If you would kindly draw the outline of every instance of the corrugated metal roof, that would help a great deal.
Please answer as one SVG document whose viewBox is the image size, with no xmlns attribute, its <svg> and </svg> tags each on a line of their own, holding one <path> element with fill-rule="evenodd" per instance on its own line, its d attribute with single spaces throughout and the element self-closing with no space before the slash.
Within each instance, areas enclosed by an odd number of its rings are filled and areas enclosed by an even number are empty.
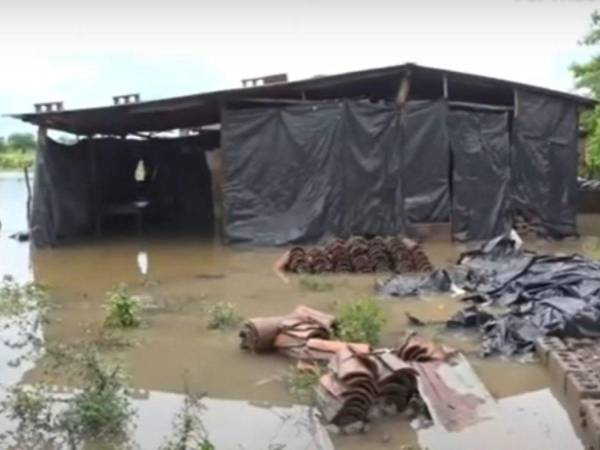
<svg viewBox="0 0 600 450">
<path fill-rule="evenodd" d="M 415 78 L 422 76 L 427 78 L 447 76 L 450 81 L 467 86 L 486 86 L 490 91 L 517 88 L 523 88 L 570 100 L 586 106 L 594 105 L 595 101 L 581 96 L 510 81 L 412 64 L 405 64 L 396 66 L 352 72 L 335 75 L 318 77 L 297 81 L 259 86 L 215 91 L 192 95 L 129 104 L 41 113 L 13 114 L 9 116 L 34 124 L 82 135 L 101 134 L 111 134 L 115 135 L 147 131 L 161 131 L 179 128 L 191 128 L 220 122 L 221 107 L 228 102 L 260 97 L 265 98 L 299 100 L 306 97 L 311 100 L 316 100 L 347 97 L 374 97 L 374 91 L 381 92 L 397 89 L 400 80 L 409 70 Z"/>
</svg>

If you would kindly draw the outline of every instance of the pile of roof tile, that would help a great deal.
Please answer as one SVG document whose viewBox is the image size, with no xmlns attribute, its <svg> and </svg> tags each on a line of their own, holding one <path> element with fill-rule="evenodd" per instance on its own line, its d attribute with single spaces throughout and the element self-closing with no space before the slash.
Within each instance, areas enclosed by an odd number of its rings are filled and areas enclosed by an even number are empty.
<svg viewBox="0 0 600 450">
<path fill-rule="evenodd" d="M 350 349 L 343 349 L 336 353 L 329 363 L 329 371 L 321 377 L 317 390 L 317 401 L 326 421 L 342 428 L 357 424 L 361 426 L 366 423 L 371 412 L 377 405 L 387 410 L 392 405 L 394 412 L 401 412 L 407 408 L 412 397 L 417 393 L 417 372 L 393 353 L 386 351 L 371 353 L 354 352 Z"/>
<path fill-rule="evenodd" d="M 301 305 L 293 310 L 290 314 L 283 316 L 256 318 L 251 319 L 246 322 L 239 334 L 241 340 L 240 347 L 256 352 L 266 352 L 277 351 L 297 359 L 328 360 L 329 356 L 341 347 L 330 344 L 328 340 L 332 335 L 332 328 L 335 316 Z M 360 344 L 357 348 L 361 349 L 364 344 Z"/>
<path fill-rule="evenodd" d="M 330 241 L 324 245 L 310 248 L 294 247 L 287 254 L 287 259 L 284 265 L 285 270 L 298 273 L 349 272 L 367 273 L 372 272 L 390 271 L 399 273 L 419 271 L 432 271 L 433 267 L 427 256 L 419 244 L 407 238 L 393 237 L 388 238 L 376 237 L 369 239 L 361 237 L 353 237 L 347 240 L 337 239 Z"/>
</svg>

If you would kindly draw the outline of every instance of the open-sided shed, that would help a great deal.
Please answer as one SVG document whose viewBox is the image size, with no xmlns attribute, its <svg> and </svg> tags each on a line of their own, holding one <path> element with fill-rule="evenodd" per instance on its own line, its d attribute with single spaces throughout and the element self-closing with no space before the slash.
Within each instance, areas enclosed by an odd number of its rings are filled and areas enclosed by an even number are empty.
<svg viewBox="0 0 600 450">
<path fill-rule="evenodd" d="M 36 245 L 45 245 L 92 231 L 103 213 L 126 205 L 154 205 L 156 214 L 197 228 L 211 221 L 214 209 L 222 220 L 225 241 L 269 245 L 316 240 L 329 235 L 410 233 L 414 223 L 451 221 L 455 239 L 464 240 L 486 239 L 509 228 L 518 215 L 556 238 L 576 234 L 576 194 L 578 109 L 594 104 L 588 98 L 497 79 L 407 64 L 398 66 L 275 84 L 213 92 L 183 97 L 98 108 L 14 115 L 40 127 L 31 227 Z M 62 146 L 46 137 L 48 128 L 80 135 L 80 141 L 75 146 Z M 140 159 L 149 166 L 149 178 L 134 183 L 133 173 Z M 186 129 L 186 138 L 157 138 L 154 132 Z M 219 158 L 212 158 L 212 168 L 221 165 L 223 178 L 206 163 L 205 152 L 220 147 Z"/>
</svg>

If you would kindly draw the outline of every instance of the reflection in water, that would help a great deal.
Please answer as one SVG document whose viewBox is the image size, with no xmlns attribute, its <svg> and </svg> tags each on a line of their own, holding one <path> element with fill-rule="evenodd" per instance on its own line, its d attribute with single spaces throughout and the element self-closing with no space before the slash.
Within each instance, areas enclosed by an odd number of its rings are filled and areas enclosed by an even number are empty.
<svg viewBox="0 0 600 450">
<path fill-rule="evenodd" d="M 278 407 L 254 404 L 243 401 L 224 400 L 204 397 L 200 399 L 200 408 L 188 412 L 193 415 L 185 418 L 189 425 L 193 420 L 198 422 L 202 429 L 202 438 L 219 450 L 333 450 L 333 445 L 326 431 L 320 423 L 314 408 L 304 406 Z M 135 413 L 135 426 L 131 426 L 127 437 L 118 444 L 110 437 L 101 441 L 87 439 L 85 449 L 128 448 L 147 450 L 158 450 L 161 445 L 179 441 L 184 435 L 177 425 L 184 407 L 185 396 L 157 391 L 147 392 L 138 392 L 132 400 L 132 408 Z M 6 415 L 0 415 L 0 425 L 8 437 L 3 442 L 8 447 L 21 450 L 36 438 L 41 448 L 70 449 L 65 430 L 55 428 L 49 433 L 43 429 L 23 426 L 23 422 L 7 420 Z M 57 416 L 63 411 L 74 391 L 67 393 L 51 389 L 42 394 L 52 401 L 49 406 L 52 415 Z M 190 444 L 201 440 L 189 439 L 190 448 L 197 448 Z M 50 447 L 43 447 L 42 442 L 55 444 Z M 183 447 L 176 446 L 168 448 L 178 449 Z"/>
<path fill-rule="evenodd" d="M 50 343 L 78 344 L 103 329 L 105 292 L 124 281 L 151 306 L 144 313 L 144 327 L 125 333 L 133 345 L 105 348 L 106 356 L 120 360 L 131 377 L 133 387 L 151 392 L 146 400 L 139 400 L 139 423 L 134 435 L 143 449 L 156 447 L 168 432 L 172 416 L 180 405 L 184 373 L 191 392 L 207 392 L 206 424 L 217 440 L 221 438 L 225 450 L 241 435 L 257 446 L 286 439 L 286 448 L 320 448 L 289 445 L 305 445 L 310 432 L 295 418 L 306 414 L 307 409 L 296 406 L 283 381 L 291 362 L 275 355 L 250 355 L 239 351 L 236 331 L 211 331 L 206 328 L 207 312 L 217 302 L 233 302 L 244 317 L 281 315 L 300 303 L 329 312 L 335 311 L 336 305 L 372 294 L 376 275 L 327 275 L 334 288 L 327 292 L 311 292 L 301 289 L 298 278 L 292 277 L 289 284 L 282 283 L 271 271 L 272 263 L 280 254 L 280 250 L 238 248 L 176 236 L 162 237 L 149 235 L 129 238 L 107 237 L 99 240 L 33 252 L 33 270 L 36 281 L 49 287 L 53 305 L 42 333 L 38 327 L 36 336 Z M 479 376 L 496 400 L 548 387 L 546 371 L 539 365 L 496 359 L 478 359 L 478 340 L 477 335 L 432 327 L 422 332 L 464 351 Z M 10 231 L 21 231 L 25 225 L 25 186 L 20 180 L 3 178 L 0 173 L 0 219 L 5 227 L 0 231 L 0 273 L 11 273 L 26 281 L 30 275 L 29 244 L 6 239 Z M 423 299 L 393 300 L 382 302 L 388 319 L 382 338 L 383 345 L 394 345 L 408 327 L 405 312 L 426 320 L 445 320 L 463 306 L 456 300 L 445 295 Z M 395 449 L 417 440 L 417 435 L 403 419 L 387 417 L 374 423 L 367 435 L 333 438 L 338 449 Z M 0 351 L 0 383 L 7 386 L 16 382 L 35 383 L 48 381 L 42 369 L 33 362 L 23 362 L 14 368 L 16 357 L 31 350 L 3 347 Z M 587 237 L 562 243 L 532 242 L 527 246 L 543 251 L 581 252 L 598 257 L 598 237 Z M 438 267 L 454 262 L 462 248 L 452 245 L 445 237 L 427 240 L 424 248 Z M 515 420 L 510 427 L 489 428 L 484 442 L 490 442 L 490 432 L 494 436 L 509 432 L 518 435 L 531 425 L 524 416 L 522 426 Z M 584 236 L 600 232 L 598 216 L 581 216 L 579 229 Z M 433 446 L 440 438 L 433 429 L 429 435 L 419 434 L 418 440 L 431 450 L 469 447 Z M 524 413 L 536 411 L 538 395 L 523 396 Z M 247 402 L 271 402 L 283 409 L 263 410 Z M 549 414 L 561 420 L 560 410 L 549 406 Z M 278 413 L 292 416 L 284 425 Z M 512 412 L 513 400 L 501 401 Z M 9 336 L 16 332 L 9 327 L 2 332 Z"/>
</svg>

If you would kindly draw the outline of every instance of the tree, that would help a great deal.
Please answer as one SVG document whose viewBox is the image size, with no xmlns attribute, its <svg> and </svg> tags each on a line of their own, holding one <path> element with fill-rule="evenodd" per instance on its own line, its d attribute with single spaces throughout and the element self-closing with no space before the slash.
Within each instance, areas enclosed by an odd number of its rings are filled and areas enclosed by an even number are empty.
<svg viewBox="0 0 600 450">
<path fill-rule="evenodd" d="M 587 134 L 585 166 L 585 175 L 589 177 L 600 177 L 600 105 L 591 110 L 586 112 L 582 115 L 582 124 Z M 590 61 L 580 64 L 575 63 L 570 66 L 576 80 L 576 86 L 585 90 L 592 95 L 596 99 L 600 100 L 600 52 L 594 55 Z M 600 11 L 593 11 L 591 18 L 591 28 L 580 43 L 581 45 L 600 50 Z"/>
<path fill-rule="evenodd" d="M 5 141 L 5 138 L 1 136 L 0 137 L 0 153 L 6 152 L 7 148 Z"/>
<path fill-rule="evenodd" d="M 8 146 L 14 149 L 22 151 L 22 152 L 35 150 L 36 142 L 33 134 L 29 133 L 14 133 L 8 136 Z"/>
</svg>

